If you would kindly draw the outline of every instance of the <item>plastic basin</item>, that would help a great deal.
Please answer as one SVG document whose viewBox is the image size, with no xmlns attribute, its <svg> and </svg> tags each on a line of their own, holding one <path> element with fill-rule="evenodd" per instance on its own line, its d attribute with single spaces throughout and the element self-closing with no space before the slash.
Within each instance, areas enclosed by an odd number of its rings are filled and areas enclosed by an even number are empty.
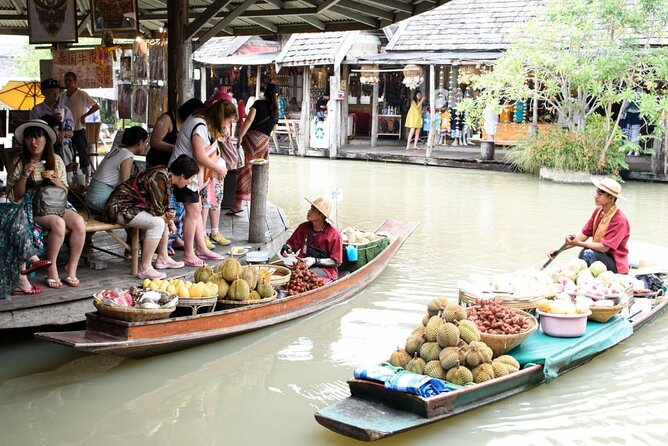
<svg viewBox="0 0 668 446">
<path fill-rule="evenodd" d="M 537 310 L 539 317 L 541 330 L 547 335 L 555 337 L 580 337 L 586 332 L 587 319 L 591 312 L 579 314 L 559 314 L 547 313 Z"/>
</svg>

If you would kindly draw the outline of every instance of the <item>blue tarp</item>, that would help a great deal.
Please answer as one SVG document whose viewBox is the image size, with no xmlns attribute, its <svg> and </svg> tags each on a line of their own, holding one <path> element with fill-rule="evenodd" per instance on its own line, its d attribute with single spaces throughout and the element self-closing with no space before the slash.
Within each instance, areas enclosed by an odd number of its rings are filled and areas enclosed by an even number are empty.
<svg viewBox="0 0 668 446">
<path fill-rule="evenodd" d="M 585 335 L 577 338 L 561 338 L 553 337 L 543 334 L 539 329 L 530 336 L 518 347 L 509 353 L 523 365 L 529 363 L 543 364 L 545 381 L 548 382 L 557 377 L 560 369 L 575 361 L 592 355 L 605 350 L 619 343 L 633 334 L 633 325 L 623 317 L 617 315 L 605 323 L 599 323 L 588 320 Z"/>
</svg>

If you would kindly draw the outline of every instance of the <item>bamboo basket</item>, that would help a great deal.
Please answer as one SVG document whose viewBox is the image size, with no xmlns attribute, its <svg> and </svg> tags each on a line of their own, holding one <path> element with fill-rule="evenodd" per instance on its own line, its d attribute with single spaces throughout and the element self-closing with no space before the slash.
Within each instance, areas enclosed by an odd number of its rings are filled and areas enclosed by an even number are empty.
<svg viewBox="0 0 668 446">
<path fill-rule="evenodd" d="M 114 306 L 104 304 L 98 299 L 94 299 L 93 303 L 101 315 L 114 319 L 130 322 L 141 322 L 164 319 L 168 318 L 175 309 L 175 307 L 170 308 L 144 309 L 136 307 Z"/>
<path fill-rule="evenodd" d="M 277 292 L 278 291 L 274 290 L 274 294 L 270 297 L 264 298 L 257 300 L 250 300 L 238 301 L 234 300 L 218 299 L 217 303 L 220 308 L 225 309 L 236 308 L 266 303 L 277 299 Z"/>
<path fill-rule="evenodd" d="M 604 323 L 610 320 L 614 315 L 619 313 L 622 309 L 626 307 L 626 303 L 621 304 L 609 307 L 602 307 L 593 305 L 588 308 L 591 312 L 587 319 L 600 323 Z"/>
<path fill-rule="evenodd" d="M 515 308 L 511 309 L 517 314 L 521 315 L 530 320 L 530 327 L 522 333 L 505 335 L 491 334 L 480 332 L 481 341 L 485 343 L 493 352 L 493 357 L 498 357 L 510 351 L 518 346 L 538 328 L 538 322 L 534 316 L 524 311 Z"/>
<path fill-rule="evenodd" d="M 259 268 L 271 268 L 276 270 L 272 273 L 272 277 L 270 283 L 274 288 L 279 286 L 288 284 L 290 280 L 291 276 L 291 270 L 287 267 L 275 264 L 260 264 L 255 266 Z"/>
<path fill-rule="evenodd" d="M 522 310 L 532 310 L 538 307 L 541 300 L 548 296 L 536 296 L 525 298 L 519 298 L 515 297 L 511 294 L 500 293 L 498 294 L 491 294 L 488 296 L 484 296 L 486 298 L 499 298 L 503 300 L 503 305 L 513 309 Z M 470 306 L 475 305 L 476 299 L 483 297 L 477 295 L 465 290 L 461 289 L 459 291 L 459 303 L 464 306 Z"/>
</svg>

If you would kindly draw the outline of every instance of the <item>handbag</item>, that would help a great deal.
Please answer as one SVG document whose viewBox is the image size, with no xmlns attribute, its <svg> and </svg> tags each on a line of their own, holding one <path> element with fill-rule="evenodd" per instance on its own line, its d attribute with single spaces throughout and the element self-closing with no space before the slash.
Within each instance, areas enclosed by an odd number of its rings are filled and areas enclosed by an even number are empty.
<svg viewBox="0 0 668 446">
<path fill-rule="evenodd" d="M 67 190 L 61 187 L 50 185 L 46 185 L 37 190 L 33 198 L 33 212 L 35 216 L 57 215 L 61 217 L 63 216 L 67 202 Z"/>
</svg>

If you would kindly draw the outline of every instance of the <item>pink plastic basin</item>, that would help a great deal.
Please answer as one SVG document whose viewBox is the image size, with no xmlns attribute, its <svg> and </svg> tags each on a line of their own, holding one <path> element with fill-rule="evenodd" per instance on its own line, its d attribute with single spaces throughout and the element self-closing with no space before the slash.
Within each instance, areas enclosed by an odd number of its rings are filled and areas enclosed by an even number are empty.
<svg viewBox="0 0 668 446">
<path fill-rule="evenodd" d="M 591 313 L 591 311 L 581 314 L 558 314 L 546 313 L 536 309 L 539 316 L 541 330 L 547 335 L 555 337 L 581 337 L 586 331 L 587 318 Z"/>
</svg>

